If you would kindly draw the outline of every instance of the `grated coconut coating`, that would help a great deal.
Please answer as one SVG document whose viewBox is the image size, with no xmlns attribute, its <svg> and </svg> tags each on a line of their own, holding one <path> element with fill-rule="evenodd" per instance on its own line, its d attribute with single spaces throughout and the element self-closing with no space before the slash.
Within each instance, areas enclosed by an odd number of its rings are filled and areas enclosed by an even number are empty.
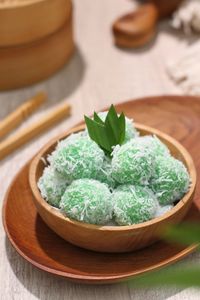
<svg viewBox="0 0 200 300">
<path fill-rule="evenodd" d="M 126 117 L 125 118 L 126 123 L 125 138 L 124 143 L 125 143 L 132 139 L 133 138 L 138 137 L 139 135 L 139 134 L 135 127 L 134 126 L 133 120 Z M 104 112 L 102 112 L 98 113 L 98 116 L 103 120 L 101 121 L 105 121 L 108 111 Z"/>
<path fill-rule="evenodd" d="M 170 154 L 168 147 L 162 142 L 161 141 L 156 135 L 150 136 L 152 135 L 148 135 L 140 137 L 140 139 L 144 144 L 145 147 L 149 147 L 150 148 L 155 159 L 157 159 L 157 157 L 164 156 L 169 156 Z"/>
<path fill-rule="evenodd" d="M 124 186 L 119 186 L 113 194 L 112 198 L 114 206 L 114 213 L 115 221 L 120 225 L 127 225 L 138 224 L 149 220 L 153 218 L 155 214 L 158 204 L 156 197 L 150 189 L 146 187 L 126 185 Z"/>
<path fill-rule="evenodd" d="M 162 206 L 166 205 L 171 204 L 177 200 L 180 200 L 189 189 L 190 182 L 190 178 L 186 168 L 182 162 L 172 157 L 161 157 L 156 161 L 154 173 L 150 185 L 151 189 L 153 190 L 157 197 L 159 202 Z"/>
<path fill-rule="evenodd" d="M 111 194 L 109 190 L 107 185 L 100 182 L 96 180 L 86 179 L 78 179 L 80 180 L 73 181 L 71 185 L 67 188 L 61 200 L 60 205 L 61 210 L 70 218 L 80 221 L 92 224 L 104 225 L 105 224 L 112 219 L 113 207 L 111 200 Z"/>
<path fill-rule="evenodd" d="M 71 135 L 70 137 L 64 140 L 59 143 L 56 149 L 48 159 L 50 162 L 56 169 L 59 172 L 70 182 L 77 179 L 86 178 L 96 178 L 97 172 L 101 169 L 103 162 L 105 156 L 103 150 L 101 150 L 99 146 L 87 136 L 86 136 L 81 133 L 79 134 Z"/>
<path fill-rule="evenodd" d="M 99 170 L 97 174 L 96 179 L 99 181 L 107 184 L 112 191 L 116 186 L 117 183 L 116 182 L 112 177 L 111 172 L 112 172 L 111 165 L 111 159 L 109 157 L 105 156 L 102 167 Z"/>
<path fill-rule="evenodd" d="M 40 178 L 38 182 L 38 187 L 40 190 L 42 197 L 50 204 L 56 207 L 59 207 L 59 205 L 61 198 L 65 191 L 68 184 L 67 180 L 52 167 L 50 166 L 49 166 L 44 169 L 43 174 Z"/>
<path fill-rule="evenodd" d="M 157 209 L 156 210 L 155 217 L 159 217 L 162 216 L 166 213 L 170 211 L 174 206 L 169 204 L 170 205 L 162 206 L 158 205 Z"/>
<path fill-rule="evenodd" d="M 188 191 L 190 183 L 190 178 L 186 169 L 182 162 L 171 157 L 169 150 L 156 136 L 145 136 L 139 137 L 137 132 L 133 125 L 132 120 L 126 118 L 126 142 L 121 146 L 117 145 L 114 149 L 112 155 L 112 159 L 104 154 L 103 150 L 93 141 L 89 137 L 86 130 L 69 136 L 65 139 L 59 142 L 54 152 L 47 158 L 51 165 L 44 169 L 43 174 L 39 180 L 38 184 L 42 197 L 50 204 L 61 209 L 69 218 L 92 224 L 107 225 L 112 219 L 114 209 L 115 222 L 119 225 L 129 225 L 141 223 L 149 220 L 153 218 L 161 216 L 173 208 L 173 202 L 181 199 L 184 194 Z M 98 114 L 104 120 L 108 112 L 103 112 Z M 110 193 L 109 188 L 114 193 Z"/>
<path fill-rule="evenodd" d="M 154 158 L 151 151 L 150 147 L 145 147 L 145 143 L 143 138 L 138 137 L 138 138 L 133 139 L 121 146 L 116 146 L 112 154 L 113 157 L 112 162 L 112 175 L 114 179 L 118 182 L 122 184 L 132 184 L 147 185 L 150 178 L 152 174 Z"/>
</svg>

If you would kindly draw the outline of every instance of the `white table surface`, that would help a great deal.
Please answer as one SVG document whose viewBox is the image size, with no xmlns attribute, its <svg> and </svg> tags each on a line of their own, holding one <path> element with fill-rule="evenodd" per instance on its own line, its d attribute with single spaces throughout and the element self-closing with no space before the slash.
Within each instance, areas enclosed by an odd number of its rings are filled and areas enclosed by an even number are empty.
<svg viewBox="0 0 200 300">
<path fill-rule="evenodd" d="M 111 24 L 116 17 L 133 8 L 134 2 L 127 0 L 74 0 L 75 11 L 74 16 L 75 36 L 77 48 L 74 56 L 69 64 L 57 74 L 42 83 L 26 88 L 9 92 L 0 92 L 0 118 L 4 117 L 22 102 L 31 96 L 37 91 L 43 90 L 48 92 L 49 98 L 48 104 L 30 118 L 24 126 L 43 114 L 45 110 L 50 109 L 59 102 L 65 101 L 71 104 L 73 109 L 71 117 L 31 142 L 1 162 L 1 184 L 1 202 L 10 183 L 16 173 L 33 154 L 52 137 L 72 126 L 82 118 L 84 114 L 89 114 L 110 104 L 129 99 L 152 95 L 171 94 L 181 94 L 180 90 L 170 81 L 165 71 L 165 63 L 167 59 L 179 53 L 184 48 L 184 41 L 170 30 L 167 24 L 161 25 L 157 39 L 149 46 L 144 49 L 135 51 L 124 51 L 117 48 L 113 45 L 111 30 Z M 52 276 L 36 269 L 18 255 L 6 239 L 2 224 L 0 224 L 0 300 L 7 300 L 13 299 L 20 300 L 45 299 L 60 300 L 64 299 L 75 300 L 94 300 L 98 299 L 109 300 L 153 299 L 188 300 L 200 299 L 199 290 L 190 288 L 186 289 L 177 288 L 161 289 L 133 289 L 124 284 L 119 284 L 107 286 L 91 286 L 75 284 Z M 200 255 L 196 253 L 184 260 L 190 262 L 200 263 Z"/>
</svg>

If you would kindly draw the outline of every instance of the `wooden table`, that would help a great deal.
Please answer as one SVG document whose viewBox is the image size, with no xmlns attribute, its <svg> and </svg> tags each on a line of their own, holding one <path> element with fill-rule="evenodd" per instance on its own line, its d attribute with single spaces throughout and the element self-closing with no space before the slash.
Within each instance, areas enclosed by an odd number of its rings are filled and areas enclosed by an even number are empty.
<svg viewBox="0 0 200 300">
<path fill-rule="evenodd" d="M 71 117 L 47 133 L 39 137 L 1 162 L 1 203 L 7 189 L 13 177 L 26 161 L 31 158 L 38 149 L 52 137 L 70 127 L 80 120 L 84 114 L 89 114 L 110 104 L 133 98 L 152 95 L 171 94 L 181 94 L 180 90 L 170 81 L 165 71 L 165 63 L 167 59 L 179 53 L 184 48 L 184 42 L 167 29 L 167 24 L 162 25 L 157 39 L 145 49 L 134 51 L 124 51 L 114 47 L 110 27 L 115 18 L 133 7 L 132 1 L 124 0 L 83 0 L 85 1 L 75 0 L 75 33 L 77 45 L 76 53 L 68 66 L 48 80 L 34 86 L 15 91 L 0 93 L 0 117 L 2 118 L 17 107 L 24 100 L 30 97 L 37 91 L 44 90 L 48 92 L 50 102 L 42 109 L 49 109 L 61 101 L 67 101 L 72 104 L 73 112 Z M 104 299 L 129 300 L 133 299 L 142 300 L 146 298 L 159 300 L 170 299 L 192 300 L 199 299 L 199 291 L 195 289 L 189 289 L 171 288 L 167 290 L 161 289 L 149 289 L 137 290 L 129 288 L 126 284 L 120 284 L 108 286 L 87 286 L 71 283 L 44 273 L 36 269 L 20 257 L 10 245 L 5 236 L 2 224 L 0 226 L 0 300 L 7 300 L 13 299 L 20 300 L 45 299 L 60 300 L 64 299 L 75 300 L 86 300 Z M 199 263 L 200 254 L 193 254 L 184 261 Z M 42 110 L 29 119 L 25 125 L 42 115 L 44 111 Z"/>
</svg>

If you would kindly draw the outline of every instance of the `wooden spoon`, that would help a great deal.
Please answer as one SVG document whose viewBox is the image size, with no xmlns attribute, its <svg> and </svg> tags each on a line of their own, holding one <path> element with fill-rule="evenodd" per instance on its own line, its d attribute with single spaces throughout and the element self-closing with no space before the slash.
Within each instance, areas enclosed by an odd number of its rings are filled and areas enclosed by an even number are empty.
<svg viewBox="0 0 200 300">
<path fill-rule="evenodd" d="M 130 13 L 123 16 L 116 21 L 113 26 L 113 31 L 115 39 L 116 44 L 121 47 L 138 47 L 143 45 L 150 41 L 154 35 L 156 30 L 156 25 L 158 18 L 158 11 L 155 5 L 148 3 L 150 4 L 145 4 L 140 6 L 136 11 Z"/>
<path fill-rule="evenodd" d="M 162 19 L 168 17 L 176 10 L 183 0 L 151 0 L 150 2 L 156 6 L 158 10 L 159 14 L 159 18 Z"/>
<path fill-rule="evenodd" d="M 159 19 L 162 19 L 168 16 L 175 10 L 182 0 L 167 0 L 169 1 L 161 0 L 152 0 L 147 3 L 142 5 L 136 10 L 123 16 L 116 20 L 113 26 L 113 33 L 115 38 L 115 42 L 118 46 L 126 48 L 133 48 L 142 46 L 149 42 L 154 36 L 156 32 L 156 26 Z"/>
</svg>

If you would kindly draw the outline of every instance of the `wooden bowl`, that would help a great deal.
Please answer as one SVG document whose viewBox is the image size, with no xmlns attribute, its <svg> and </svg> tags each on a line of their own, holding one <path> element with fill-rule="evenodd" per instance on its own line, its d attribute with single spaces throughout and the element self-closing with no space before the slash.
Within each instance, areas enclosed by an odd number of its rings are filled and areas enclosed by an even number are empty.
<svg viewBox="0 0 200 300">
<path fill-rule="evenodd" d="M 39 214 L 47 225 L 55 232 L 64 239 L 69 242 L 80 247 L 101 252 L 127 252 L 145 247 L 153 243 L 159 239 L 158 235 L 162 227 L 166 226 L 167 224 L 180 222 L 184 217 L 188 211 L 192 202 L 196 184 L 196 173 L 193 161 L 190 155 L 184 147 L 171 137 L 155 129 L 137 123 L 135 125 L 141 135 L 155 134 L 167 145 L 170 150 L 172 155 L 183 162 L 187 168 L 192 181 L 189 191 L 178 203 L 174 208 L 164 215 L 144 223 L 128 226 L 100 226 L 88 224 L 70 219 L 64 216 L 59 210 L 52 207 L 43 199 L 37 186 L 37 182 L 42 173 L 44 168 L 44 164 L 41 158 L 45 158 L 54 150 L 57 143 L 61 139 L 66 138 L 69 134 L 77 132 L 85 128 L 84 126 L 80 126 L 68 131 L 47 143 L 32 161 L 29 171 L 29 181 L 35 204 Z"/>
<path fill-rule="evenodd" d="M 33 42 L 40 39 L 45 37 L 55 32 L 61 28 L 69 17 L 71 9 L 71 0 L 14 0 L 8 0 L 4 1 L 0 1 L 0 47 L 14 46 L 28 43 Z"/>
<path fill-rule="evenodd" d="M 74 50 L 73 32 L 72 23 L 72 9 L 70 15 L 70 16 L 61 29 L 47 37 L 29 44 L 18 46 L 0 48 L 0 90 L 5 90 L 17 88 L 35 83 L 48 77 L 54 73 L 64 65 L 70 58 Z"/>
</svg>

